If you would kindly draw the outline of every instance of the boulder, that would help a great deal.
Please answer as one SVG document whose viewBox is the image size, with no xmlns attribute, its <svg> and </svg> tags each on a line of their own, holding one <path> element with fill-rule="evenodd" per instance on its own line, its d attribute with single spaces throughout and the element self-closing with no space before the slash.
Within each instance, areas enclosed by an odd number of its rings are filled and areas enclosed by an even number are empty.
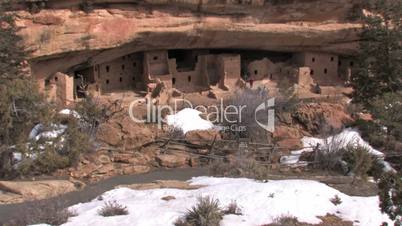
<svg viewBox="0 0 402 226">
<path fill-rule="evenodd" d="M 328 103 L 309 103 L 300 106 L 291 116 L 298 122 L 309 132 L 315 134 L 319 133 L 322 130 L 323 126 L 328 126 L 328 129 L 341 129 L 344 125 L 353 121 L 351 117 L 346 111 L 344 106 L 340 104 Z"/>
<path fill-rule="evenodd" d="M 0 197 L 0 203 L 14 203 L 23 201 L 43 199 L 52 197 L 60 195 L 69 192 L 76 191 L 77 189 L 74 182 L 66 180 L 46 180 L 42 181 L 0 181 L 0 190 L 5 191 Z"/>
<path fill-rule="evenodd" d="M 185 136 L 186 140 L 192 143 L 199 144 L 211 144 L 215 138 L 217 140 L 222 140 L 220 132 L 217 130 L 194 130 L 196 131 L 191 131 L 187 132 Z"/>
<path fill-rule="evenodd" d="M 114 146 L 116 146 L 120 144 L 122 139 L 122 135 L 120 133 L 119 129 L 111 125 L 113 124 L 110 123 L 105 123 L 101 125 L 97 131 L 97 135 L 96 136 L 98 140 L 107 144 Z"/>
<path fill-rule="evenodd" d="M 180 154 L 161 154 L 157 156 L 156 155 L 156 160 L 159 164 L 160 166 L 165 167 L 171 168 L 182 167 L 188 165 L 189 161 L 189 156 Z"/>
<path fill-rule="evenodd" d="M 286 126 L 276 126 L 273 134 L 273 138 L 281 139 L 290 138 L 301 138 L 302 136 L 302 135 L 298 129 L 292 127 Z"/>
<path fill-rule="evenodd" d="M 124 175 L 138 174 L 143 173 L 149 172 L 151 168 L 149 166 L 143 165 L 130 165 L 123 167 L 122 171 Z"/>
</svg>

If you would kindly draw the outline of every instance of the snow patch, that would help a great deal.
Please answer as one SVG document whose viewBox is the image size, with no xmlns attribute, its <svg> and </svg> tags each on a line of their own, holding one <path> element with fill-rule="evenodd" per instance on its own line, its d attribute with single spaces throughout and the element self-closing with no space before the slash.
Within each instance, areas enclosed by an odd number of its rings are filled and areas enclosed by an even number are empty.
<svg viewBox="0 0 402 226">
<path fill-rule="evenodd" d="M 317 216 L 324 216 L 328 213 L 336 215 L 346 220 L 355 221 L 354 225 L 371 226 L 379 226 L 383 221 L 393 225 L 387 215 L 380 213 L 378 196 L 366 197 L 359 197 L 349 196 L 320 182 L 308 180 L 286 180 L 262 182 L 250 179 L 240 178 L 230 178 L 196 177 L 189 181 L 194 185 L 203 185 L 206 186 L 195 190 L 163 189 L 135 190 L 124 188 L 115 189 L 102 194 L 103 201 L 95 199 L 90 202 L 75 205 L 69 208 L 79 215 L 71 218 L 64 226 L 98 225 L 99 226 L 130 225 L 153 226 L 173 226 L 175 220 L 185 214 L 186 210 L 195 205 L 198 197 L 203 196 L 209 196 L 219 200 L 221 208 L 227 207 L 234 199 L 241 209 L 243 215 L 226 215 L 219 225 L 253 226 L 271 223 L 276 218 L 283 215 L 291 215 L 297 217 L 300 221 L 315 224 L 322 222 Z M 123 205 L 127 206 L 129 214 L 124 216 L 106 217 L 99 216 L 97 212 L 103 206 L 104 202 L 114 200 Z M 337 195 L 343 203 L 336 206 L 329 200 Z M 175 196 L 173 200 L 165 201 L 160 198 L 167 196 Z"/>
<path fill-rule="evenodd" d="M 59 110 L 59 114 L 66 115 L 71 115 L 76 118 L 79 119 L 81 118 L 80 114 L 77 112 L 73 110 L 69 109 L 64 109 L 60 111 Z"/>
<path fill-rule="evenodd" d="M 324 148 L 330 150 L 336 147 L 343 148 L 349 145 L 361 146 L 366 147 L 369 153 L 380 158 L 380 163 L 382 163 L 384 167 L 383 170 L 386 172 L 395 171 L 390 165 L 389 163 L 383 160 L 385 154 L 375 149 L 365 141 L 362 138 L 357 130 L 351 128 L 347 128 L 340 133 L 336 135 L 328 137 L 324 139 L 313 137 L 303 137 L 301 141 L 302 141 L 303 145 L 303 149 L 291 152 L 291 155 L 283 156 L 280 161 L 283 164 L 289 164 L 303 163 L 299 159 L 303 152 L 312 152 L 317 145 Z"/>
<path fill-rule="evenodd" d="M 171 126 L 176 129 L 180 129 L 184 134 L 190 131 L 199 130 L 206 130 L 211 129 L 214 127 L 212 123 L 208 121 L 201 118 L 200 116 L 201 112 L 197 110 L 189 108 L 186 108 L 182 110 L 173 115 L 170 115 L 166 116 L 166 120 L 168 125 Z"/>
</svg>

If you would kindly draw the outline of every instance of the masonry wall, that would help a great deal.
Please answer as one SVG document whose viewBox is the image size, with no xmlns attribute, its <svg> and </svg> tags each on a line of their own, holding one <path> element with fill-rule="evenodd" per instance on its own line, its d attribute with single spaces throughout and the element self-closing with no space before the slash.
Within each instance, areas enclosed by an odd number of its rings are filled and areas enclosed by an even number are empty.
<svg viewBox="0 0 402 226">
<path fill-rule="evenodd" d="M 338 69 L 339 77 L 345 81 L 350 81 L 351 77 L 353 72 L 356 67 L 356 63 L 355 63 L 354 59 L 353 59 L 349 57 L 339 57 L 338 65 Z"/>
<path fill-rule="evenodd" d="M 293 61 L 300 67 L 310 67 L 310 71 L 311 75 L 315 82 L 321 85 L 332 85 L 339 80 L 338 75 L 338 56 L 330 54 L 322 53 L 318 53 L 308 52 L 306 53 L 298 53 L 293 56 Z"/>
<path fill-rule="evenodd" d="M 217 85 L 221 79 L 219 74 L 220 70 L 219 69 L 220 65 L 218 61 L 218 56 L 216 55 L 212 55 L 212 54 L 210 55 L 206 55 L 207 67 L 206 69 L 207 71 L 209 83 L 211 85 Z"/>
<path fill-rule="evenodd" d="M 269 59 L 265 58 L 264 58 L 260 60 L 251 61 L 247 66 L 247 70 L 248 74 L 250 77 L 250 79 L 256 80 L 260 80 L 266 78 L 271 79 L 272 81 L 273 78 L 275 73 L 277 73 L 276 67 L 274 63 L 272 63 Z"/>
<path fill-rule="evenodd" d="M 207 72 L 207 58 L 204 54 L 203 56 L 197 56 L 198 61 L 196 63 L 195 70 L 179 71 L 177 70 L 176 59 L 169 59 L 169 64 L 170 70 L 172 74 L 172 87 L 177 89 L 183 92 L 194 92 L 206 90 L 209 88 L 209 82 Z M 174 85 L 173 83 L 174 80 Z"/>
<path fill-rule="evenodd" d="M 49 100 L 55 102 L 59 104 L 67 105 L 73 102 L 74 102 L 74 80 L 73 76 L 70 76 L 66 74 L 58 72 L 52 76 L 51 76 L 46 80 L 45 84 L 44 89 Z"/>
<path fill-rule="evenodd" d="M 220 54 L 222 55 L 218 55 L 218 61 L 217 59 L 218 67 L 218 74 L 221 76 L 220 79 L 219 85 L 223 88 L 228 87 L 234 87 L 236 83 L 241 77 L 241 60 L 240 55 L 236 54 Z"/>
</svg>

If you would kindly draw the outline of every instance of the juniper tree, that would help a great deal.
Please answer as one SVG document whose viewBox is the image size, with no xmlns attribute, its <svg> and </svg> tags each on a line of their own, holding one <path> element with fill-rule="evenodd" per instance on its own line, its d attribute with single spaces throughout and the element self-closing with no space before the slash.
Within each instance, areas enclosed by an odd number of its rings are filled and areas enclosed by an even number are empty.
<svg viewBox="0 0 402 226">
<path fill-rule="evenodd" d="M 402 78 L 402 48 L 401 44 L 402 40 L 402 28 L 401 24 L 402 8 L 402 0 L 368 0 L 364 6 L 366 8 L 362 14 L 363 29 L 361 36 L 360 53 L 358 57 L 359 64 L 357 69 L 352 78 L 352 84 L 354 88 L 354 97 L 355 101 L 364 103 L 370 106 L 370 101 L 376 97 L 381 96 L 385 93 L 396 92 L 401 90 Z"/>
<path fill-rule="evenodd" d="M 14 144 L 22 139 L 26 135 L 26 131 L 32 128 L 33 123 L 39 120 L 43 117 L 45 113 L 44 109 L 46 108 L 42 98 L 37 90 L 36 84 L 28 74 L 26 68 L 26 58 L 27 54 L 24 50 L 21 44 L 21 37 L 17 35 L 18 29 L 15 23 L 14 16 L 10 13 L 6 12 L 6 5 L 4 2 L 0 7 L 0 70 L 0 145 L 9 145 Z"/>
</svg>

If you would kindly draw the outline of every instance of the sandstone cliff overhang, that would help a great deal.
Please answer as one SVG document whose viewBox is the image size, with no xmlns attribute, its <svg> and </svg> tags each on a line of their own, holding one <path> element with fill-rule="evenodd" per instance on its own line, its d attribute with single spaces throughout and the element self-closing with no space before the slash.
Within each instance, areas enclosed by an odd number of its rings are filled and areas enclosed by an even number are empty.
<svg viewBox="0 0 402 226">
<path fill-rule="evenodd" d="M 24 41 L 25 46 L 32 52 L 31 61 L 35 62 L 58 58 L 63 59 L 63 65 L 54 66 L 53 71 L 61 71 L 78 64 L 95 64 L 105 62 L 117 57 L 133 52 L 163 49 L 201 49 L 205 48 L 248 49 L 291 52 L 312 51 L 326 52 L 344 55 L 352 55 L 356 53 L 358 45 L 358 36 L 361 24 L 347 20 L 355 5 L 354 0 L 345 0 L 337 1 L 325 0 L 291 1 L 291 4 L 272 4 L 267 1 L 262 1 L 251 4 L 218 3 L 210 1 L 199 2 L 191 0 L 181 1 L 142 1 L 113 1 L 109 0 L 97 5 L 100 1 L 94 1 L 94 9 L 88 13 L 79 9 L 78 1 L 48 1 L 49 7 L 33 14 L 25 10 L 17 11 L 18 21 Z M 60 3 L 71 2 L 67 6 Z"/>
</svg>

